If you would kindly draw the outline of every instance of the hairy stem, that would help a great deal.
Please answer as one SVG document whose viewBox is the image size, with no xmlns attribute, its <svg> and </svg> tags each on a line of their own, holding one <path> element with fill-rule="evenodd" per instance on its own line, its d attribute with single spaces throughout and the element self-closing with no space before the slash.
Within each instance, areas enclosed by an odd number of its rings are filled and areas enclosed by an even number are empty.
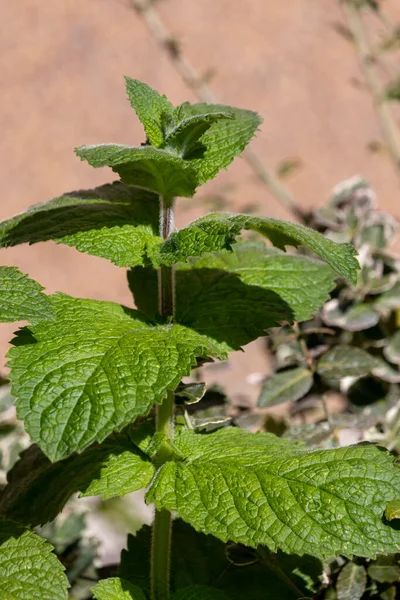
<svg viewBox="0 0 400 600">
<path fill-rule="evenodd" d="M 299 599 L 305 596 L 303 593 L 284 571 L 283 571 L 278 562 L 274 554 L 270 552 L 267 548 L 260 546 L 257 550 L 261 560 L 279 579 L 281 579 L 295 595 L 295 597 Z"/>
<path fill-rule="evenodd" d="M 141 17 L 153 36 L 167 54 L 176 70 L 188 88 L 192 90 L 200 101 L 208 103 L 216 103 L 216 98 L 207 83 L 207 78 L 200 75 L 182 52 L 179 44 L 165 25 L 154 5 L 154 0 L 131 0 L 133 7 Z M 298 205 L 294 197 L 269 168 L 265 164 L 253 150 L 247 148 L 243 153 L 243 157 L 261 182 L 267 186 L 272 195 L 276 199 L 302 223 L 305 219 L 305 215 Z"/>
<path fill-rule="evenodd" d="M 171 545 L 172 518 L 170 512 L 166 510 L 156 511 L 153 526 L 151 561 L 151 600 L 167 600 L 169 596 L 169 580 Z M 161 266 L 159 270 L 159 308 L 161 316 L 166 319 L 174 317 L 174 276 L 173 267 Z M 174 433 L 174 392 L 169 390 L 165 399 L 161 405 L 156 407 L 156 431 L 163 436 L 166 443 L 172 441 Z M 166 241 L 173 231 L 174 221 L 173 203 L 160 198 L 160 235 Z"/>
</svg>

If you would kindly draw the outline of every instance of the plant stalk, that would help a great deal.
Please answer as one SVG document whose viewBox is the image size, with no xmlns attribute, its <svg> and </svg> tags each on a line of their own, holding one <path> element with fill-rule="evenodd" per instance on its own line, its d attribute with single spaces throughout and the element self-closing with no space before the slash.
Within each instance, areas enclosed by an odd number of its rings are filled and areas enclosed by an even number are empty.
<svg viewBox="0 0 400 600">
<path fill-rule="evenodd" d="M 375 70 L 374 57 L 369 45 L 369 42 L 359 8 L 347 0 L 343 3 L 343 7 L 348 26 L 351 32 L 357 52 L 359 56 L 361 67 L 376 109 L 380 124 L 382 135 L 391 158 L 398 172 L 400 172 L 400 134 L 390 109 L 388 101 L 385 96 L 385 90 L 380 81 Z"/>
<path fill-rule="evenodd" d="M 171 513 L 167 510 L 156 511 L 153 526 L 151 561 L 151 600 L 167 600 L 170 594 L 170 585 L 169 581 L 170 569 L 172 520 Z M 165 319 L 172 319 L 174 314 L 174 274 L 173 267 L 161 266 L 158 273 L 159 289 L 159 309 L 161 316 Z M 162 404 L 156 407 L 156 432 L 162 435 L 166 442 L 172 441 L 174 433 L 174 408 L 175 404 L 173 391 L 168 390 L 167 395 Z M 169 238 L 174 228 L 174 215 L 173 202 L 166 202 L 164 198 L 160 198 L 160 234 L 164 241 Z"/>
</svg>

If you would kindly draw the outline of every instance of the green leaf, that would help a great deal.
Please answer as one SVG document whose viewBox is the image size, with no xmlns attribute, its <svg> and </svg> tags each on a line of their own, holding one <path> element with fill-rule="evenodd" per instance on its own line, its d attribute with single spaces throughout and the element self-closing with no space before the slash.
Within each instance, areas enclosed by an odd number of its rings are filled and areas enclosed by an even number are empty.
<svg viewBox="0 0 400 600">
<path fill-rule="evenodd" d="M 400 331 L 397 331 L 389 340 L 388 345 L 384 349 L 384 354 L 388 361 L 400 365 Z"/>
<path fill-rule="evenodd" d="M 154 146 L 158 147 L 162 145 L 164 140 L 164 130 L 169 118 L 171 118 L 174 108 L 165 95 L 161 95 L 143 82 L 126 77 L 125 78 L 127 94 L 131 105 L 143 125 L 150 143 Z"/>
<path fill-rule="evenodd" d="M 178 591 L 170 596 L 170 600 L 229 600 L 228 596 L 224 595 L 226 594 L 220 590 L 206 586 L 199 585 L 195 585 Z"/>
<path fill-rule="evenodd" d="M 139 588 L 133 585 L 128 581 L 118 578 L 111 578 L 100 581 L 93 589 L 93 597 L 98 600 L 146 600 L 145 596 Z"/>
<path fill-rule="evenodd" d="M 0 322 L 11 322 L 23 320 L 34 324 L 41 320 L 53 319 L 53 310 L 50 302 L 47 296 L 42 293 L 43 288 L 40 284 L 19 271 L 16 267 L 8 267 L 4 266 L 0 268 Z"/>
<path fill-rule="evenodd" d="M 291 401 L 295 401 L 301 398 L 311 389 L 313 382 L 313 377 L 311 373 L 307 368 L 299 367 L 281 372 L 275 373 L 264 382 L 262 388 L 258 401 L 258 405 L 263 407 L 267 406 L 271 406 L 285 402 Z"/>
<path fill-rule="evenodd" d="M 110 302 L 101 302 L 72 298 L 58 293 L 51 298 L 56 315 L 55 321 L 22 330 L 13 342 L 16 347 L 9 351 L 13 395 L 17 398 L 17 413 L 31 437 L 52 461 L 67 457 L 70 453 L 81 451 L 95 441 L 100 442 L 111 433 L 134 421 L 138 416 L 147 414 L 154 404 L 162 401 L 168 389 L 173 390 L 184 375 L 188 375 L 197 357 L 215 356 L 223 359 L 224 355 L 212 341 L 179 325 L 151 326 L 140 313 Z"/>
<path fill-rule="evenodd" d="M 75 149 L 76 154 L 83 160 L 87 161 L 93 167 L 97 168 L 108 166 L 118 173 L 121 179 L 125 184 L 137 186 L 155 192 L 168 199 L 177 196 L 192 197 L 198 184 L 196 173 L 190 162 L 168 152 L 151 146 L 135 147 L 111 144 L 101 144 L 89 146 L 82 146 Z"/>
<path fill-rule="evenodd" d="M 157 250 L 162 239 L 158 237 L 159 221 L 159 201 L 156 195 L 138 188 L 127 186 L 117 181 L 94 189 L 70 193 L 42 204 L 35 205 L 23 213 L 0 223 L 0 247 L 14 246 L 24 243 L 35 243 L 50 240 L 77 248 L 79 251 L 109 259 L 118 266 L 143 265 L 147 253 L 151 254 L 153 248 Z"/>
<path fill-rule="evenodd" d="M 358 565 L 350 561 L 341 571 L 338 578 L 336 588 L 338 600 L 360 600 L 366 590 L 367 578 L 366 570 L 362 565 Z"/>
<path fill-rule="evenodd" d="M 175 439 L 175 444 L 182 455 L 181 461 L 166 463 L 160 470 L 147 495 L 147 501 L 155 503 L 158 509 L 176 510 L 179 515 L 199 531 L 211 534 L 225 541 L 230 540 L 251 546 L 266 545 L 273 551 L 278 547 L 285 552 L 300 554 L 308 553 L 321 558 L 339 554 L 375 557 L 376 553 L 396 552 L 400 547 L 400 533 L 383 522 L 382 518 L 386 505 L 397 496 L 400 483 L 400 470 L 389 453 L 372 445 L 365 445 L 329 450 L 310 450 L 269 434 L 257 434 L 233 428 L 225 428 L 207 435 L 182 430 Z"/>
<path fill-rule="evenodd" d="M 81 496 L 102 495 L 104 499 L 116 496 L 121 496 L 149 485 L 155 472 L 154 466 L 131 442 L 127 433 L 122 434 L 114 434 L 100 445 L 94 444 L 79 455 L 75 455 L 53 464 L 35 444 L 22 453 L 20 459 L 8 474 L 8 483 L 0 495 L 0 515 L 33 526 L 41 525 L 54 519 L 74 493 L 81 492 Z"/>
<path fill-rule="evenodd" d="M 303 320 L 311 317 L 329 296 L 329 292 L 334 285 L 334 273 L 327 265 L 304 256 L 292 256 L 267 248 L 264 243 L 247 243 L 236 244 L 233 253 L 222 252 L 190 260 L 189 264 L 178 264 L 175 271 L 176 291 L 175 321 L 211 337 L 229 349 L 236 349 L 265 334 L 265 330 L 283 321 Z M 135 298 L 136 306 L 154 320 L 158 312 L 157 297 L 158 284 L 156 270 L 149 268 L 137 268 L 128 273 L 129 284 Z"/>
<path fill-rule="evenodd" d="M 262 122 L 262 118 L 255 112 L 224 105 L 199 103 L 194 105 L 186 102 L 175 109 L 174 115 L 177 121 L 200 115 L 204 118 L 216 114 L 233 115 L 234 119 L 220 118 L 199 137 L 202 149 L 198 158 L 193 157 L 190 163 L 197 171 L 198 184 L 202 184 L 215 177 L 220 170 L 227 167 L 236 156 L 240 155 L 255 133 Z"/>
<path fill-rule="evenodd" d="M 67 600 L 68 581 L 64 573 L 64 568 L 52 552 L 52 546 L 36 534 L 11 521 L 0 520 L 0 596 L 6 600 L 31 600 L 36 597 L 42 600 Z"/>
<path fill-rule="evenodd" d="M 286 245 L 293 246 L 303 246 L 311 250 L 326 262 L 340 275 L 346 278 L 352 283 L 356 283 L 359 266 L 355 257 L 357 252 L 352 245 L 347 243 L 338 244 L 326 238 L 321 234 L 306 227 L 277 219 L 214 213 L 198 219 L 185 228 L 175 232 L 163 246 L 160 253 L 160 262 L 167 264 L 173 264 L 179 261 L 185 261 L 192 256 L 199 256 L 205 253 L 223 250 L 231 250 L 232 245 L 242 229 L 256 231 L 271 240 L 272 244 L 283 250 Z"/>
<path fill-rule="evenodd" d="M 186 160 L 190 160 L 199 156 L 203 156 L 205 148 L 201 141 L 202 137 L 209 128 L 215 123 L 223 119 L 233 119 L 234 117 L 231 113 L 223 112 L 215 112 L 217 113 L 201 114 L 195 115 L 185 118 L 176 124 L 166 136 L 165 147 L 170 151 L 180 156 Z"/>
<path fill-rule="evenodd" d="M 400 582 L 400 569 L 398 557 L 392 555 L 387 556 L 379 556 L 375 562 L 370 564 L 368 568 L 368 575 L 374 580 L 380 583 L 385 583 Z"/>
<path fill-rule="evenodd" d="M 360 348 L 342 345 L 338 345 L 323 354 L 319 360 L 317 368 L 319 374 L 327 379 L 339 380 L 345 377 L 361 377 L 371 372 L 378 364 L 374 357 L 364 350 Z"/>
</svg>

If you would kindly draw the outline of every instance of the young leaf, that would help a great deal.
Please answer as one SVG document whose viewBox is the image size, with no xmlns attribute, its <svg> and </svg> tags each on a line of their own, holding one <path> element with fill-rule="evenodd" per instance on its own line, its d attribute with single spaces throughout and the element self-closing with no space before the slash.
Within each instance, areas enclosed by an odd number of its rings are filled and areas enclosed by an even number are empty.
<svg viewBox="0 0 400 600">
<path fill-rule="evenodd" d="M 111 578 L 100 581 L 93 589 L 93 597 L 98 600 L 146 600 L 144 593 L 137 587 L 133 585 L 128 581 L 118 578 Z"/>
<path fill-rule="evenodd" d="M 79 455 L 74 455 L 56 463 L 51 463 L 38 447 L 33 445 L 22 453 L 20 459 L 8 474 L 8 483 L 0 495 L 0 515 L 33 526 L 41 525 L 54 519 L 74 493 L 81 492 L 81 496 L 100 495 L 105 499 L 115 496 L 121 496 L 149 485 L 155 472 L 154 466 L 132 443 L 127 434 L 114 434 L 100 445 L 94 444 Z"/>
<path fill-rule="evenodd" d="M 317 369 L 319 374 L 325 378 L 330 379 L 339 380 L 345 377 L 361 377 L 371 372 L 378 364 L 374 357 L 364 350 L 360 348 L 342 345 L 335 346 L 320 357 Z"/>
<path fill-rule="evenodd" d="M 228 596 L 224 595 L 226 594 L 220 590 L 206 586 L 199 585 L 195 585 L 178 591 L 170 596 L 170 600 L 229 600 Z"/>
<path fill-rule="evenodd" d="M 164 138 L 164 131 L 166 123 L 172 116 L 174 108 L 165 95 L 161 95 L 144 83 L 125 76 L 127 94 L 132 107 L 135 111 L 144 128 L 150 143 L 155 147 L 159 147 L 163 144 Z"/>
<path fill-rule="evenodd" d="M 89 146 L 82 146 L 75 149 L 76 154 L 83 160 L 87 161 L 93 167 L 97 168 L 108 166 L 118 173 L 121 179 L 125 184 L 137 186 L 155 192 L 168 199 L 177 196 L 192 197 L 199 182 L 195 171 L 190 162 L 168 152 L 151 146 L 134 147 L 111 144 L 101 144 Z"/>
<path fill-rule="evenodd" d="M 36 534 L 11 521 L 5 520 L 0 520 L 0 597 L 5 600 L 31 600 L 36 597 L 42 600 L 67 600 L 68 581 L 64 573 L 64 568 L 52 552 L 52 546 Z"/>
<path fill-rule="evenodd" d="M 166 243 L 161 247 L 159 262 L 167 264 L 173 264 L 179 261 L 185 261 L 190 257 L 221 250 L 231 250 L 232 245 L 242 229 L 256 231 L 269 239 L 277 248 L 284 249 L 285 245 L 296 246 L 303 246 L 311 250 L 326 262 L 340 275 L 355 284 L 359 267 L 354 247 L 347 243 L 338 244 L 326 238 L 321 234 L 306 227 L 292 223 L 272 218 L 251 217 L 246 215 L 234 215 L 214 213 L 198 219 L 183 229 L 174 233 Z"/>
<path fill-rule="evenodd" d="M 196 158 L 196 155 L 203 155 L 205 148 L 200 140 L 204 134 L 213 124 L 222 119 L 231 119 L 235 117 L 231 114 L 226 112 L 215 112 L 217 113 L 201 114 L 195 115 L 188 117 L 177 123 L 167 135 L 165 142 L 165 147 L 170 151 L 177 154 L 186 160 Z"/>
<path fill-rule="evenodd" d="M 349 562 L 342 570 L 339 575 L 336 586 L 337 596 L 337 600 L 360 600 L 366 590 L 367 576 L 364 566 Z"/>
<path fill-rule="evenodd" d="M 183 429 L 174 441 L 182 456 L 182 461 L 165 463 L 159 472 L 148 493 L 147 500 L 155 503 L 158 509 L 176 510 L 181 517 L 200 531 L 254 547 L 265 544 L 273 551 L 278 547 L 284 551 L 299 554 L 309 553 L 321 558 L 337 554 L 375 557 L 376 553 L 395 552 L 400 548 L 400 532 L 385 524 L 382 519 L 385 506 L 397 496 L 400 483 L 400 470 L 389 453 L 372 445 L 363 445 L 332 450 L 310 450 L 269 434 L 256 434 L 233 428 L 224 428 L 206 436 Z"/>
<path fill-rule="evenodd" d="M 271 406 L 285 402 L 291 401 L 295 401 L 301 398 L 311 389 L 313 382 L 313 378 L 311 372 L 307 369 L 303 367 L 299 367 L 281 372 L 275 373 L 264 382 L 258 401 L 258 405 L 263 407 L 267 406 Z"/>
<path fill-rule="evenodd" d="M 200 136 L 201 150 L 198 157 L 193 157 L 189 163 L 195 168 L 199 185 L 215 177 L 220 170 L 227 167 L 236 156 L 240 155 L 255 133 L 262 122 L 262 118 L 255 112 L 217 104 L 212 105 L 203 103 L 194 104 L 184 103 L 176 108 L 174 114 L 177 121 L 200 115 L 204 118 L 208 115 L 219 114 L 232 115 L 235 119 L 220 118 Z"/>
<path fill-rule="evenodd" d="M 79 251 L 109 259 L 118 266 L 143 265 L 146 255 L 159 247 L 161 240 L 158 236 L 159 220 L 159 201 L 156 195 L 141 189 L 115 182 L 90 190 L 73 192 L 45 203 L 33 206 L 25 212 L 0 223 L 0 247 L 14 246 L 24 243 L 35 243 L 50 240 L 77 248 Z"/>
<path fill-rule="evenodd" d="M 55 321 L 29 329 L 22 330 L 13 342 L 16 347 L 9 351 L 13 395 L 17 398 L 17 412 L 31 437 L 52 461 L 67 457 L 70 453 L 81 451 L 95 441 L 101 441 L 111 433 L 134 421 L 140 415 L 148 414 L 153 404 L 162 402 L 168 389 L 174 389 L 184 375 L 188 375 L 197 357 L 217 356 L 221 358 L 225 356 L 212 341 L 180 325 L 151 326 L 141 314 L 113 303 L 78 299 L 57 293 L 51 299 L 56 315 Z"/>
<path fill-rule="evenodd" d="M 53 319 L 53 310 L 50 302 L 47 296 L 42 293 L 43 288 L 40 284 L 19 271 L 16 267 L 8 267 L 4 266 L 0 268 L 0 322 L 11 322 L 23 320 L 34 324 L 42 320 Z"/>
</svg>

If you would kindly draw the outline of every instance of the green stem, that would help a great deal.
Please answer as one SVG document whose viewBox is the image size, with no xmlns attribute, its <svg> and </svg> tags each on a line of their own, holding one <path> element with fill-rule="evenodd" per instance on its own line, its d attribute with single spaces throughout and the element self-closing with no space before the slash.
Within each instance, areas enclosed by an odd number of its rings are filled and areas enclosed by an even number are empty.
<svg viewBox="0 0 400 600">
<path fill-rule="evenodd" d="M 153 528 L 151 559 L 151 600 L 168 600 L 170 593 L 169 575 L 170 567 L 172 516 L 170 512 L 166 510 L 156 511 L 154 519 Z M 159 270 L 159 308 L 161 316 L 165 319 L 172 319 L 174 314 L 174 276 L 173 267 L 161 266 Z M 173 440 L 174 430 L 174 408 L 175 404 L 173 391 L 169 390 L 165 399 L 161 405 L 156 407 L 156 431 L 163 436 L 166 442 Z M 166 203 L 164 199 L 160 197 L 160 235 L 166 241 L 173 231 L 174 219 L 173 202 Z"/>
<path fill-rule="evenodd" d="M 170 566 L 171 538 L 172 522 L 171 513 L 167 510 L 156 511 L 153 526 L 151 565 L 151 596 L 152 600 L 167 600 L 169 597 L 169 578 Z"/>
</svg>

